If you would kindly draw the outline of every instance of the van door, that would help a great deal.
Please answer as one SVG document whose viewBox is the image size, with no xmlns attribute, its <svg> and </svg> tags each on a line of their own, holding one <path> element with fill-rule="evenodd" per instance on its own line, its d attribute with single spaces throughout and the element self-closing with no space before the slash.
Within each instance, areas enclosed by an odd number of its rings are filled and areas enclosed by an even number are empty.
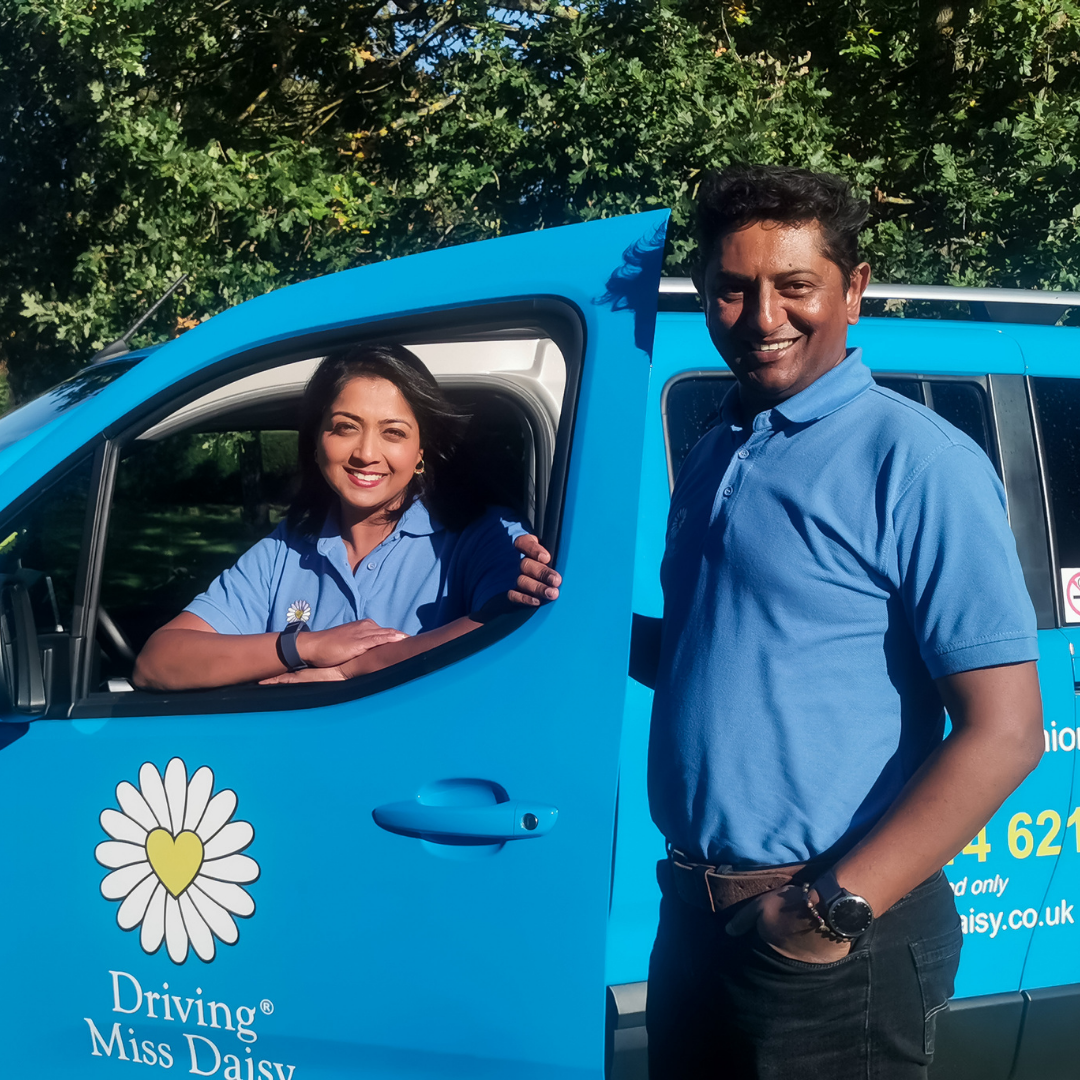
<svg viewBox="0 0 1080 1080">
<path fill-rule="evenodd" d="M 0 947 L 0 1033 L 6 1071 L 19 1076 L 128 1075 L 131 1064 L 229 1080 L 396 1076 L 597 1077 L 604 1071 L 604 963 L 619 741 L 629 636 L 638 475 L 665 214 L 658 212 L 439 251 L 306 282 L 231 310 L 168 345 L 62 418 L 0 477 L 0 500 L 25 579 L 5 578 L 1 648 L 11 687 L 0 725 L 0 859 L 8 869 Z M 568 368 L 543 531 L 566 583 L 559 602 L 530 614 L 505 615 L 442 650 L 353 683 L 154 695 L 86 684 L 98 628 L 96 587 L 107 535 L 112 476 L 125 439 L 227 377 L 355 334 L 468 338 L 478 324 L 505 334 L 554 321 Z M 26 681 L 34 623 L 63 643 L 43 670 L 47 701 Z M 38 550 L 51 525 L 65 527 L 53 550 Z"/>
<path fill-rule="evenodd" d="M 1077 693 L 1080 689 L 1080 528 L 1080 442 L 1076 439 L 1080 418 L 1080 379 L 1063 375 L 1060 361 L 1045 366 L 1036 361 L 1032 366 L 1036 372 L 1028 380 L 1032 411 L 1036 418 L 1045 509 L 1049 529 L 1056 630 L 1062 660 L 1057 673 L 1061 689 L 1046 703 L 1044 719 L 1044 765 L 1051 763 L 1063 780 L 1061 794 L 1045 797 L 1025 808 L 1032 818 L 1037 848 L 1054 852 L 1054 872 L 1038 910 L 1038 927 L 1024 973 L 1023 987 L 1033 992 L 1046 987 L 1080 983 L 1080 912 L 1074 909 L 1080 901 L 1080 799 L 1075 781 L 1077 756 Z M 1067 1007 L 1074 1009 L 1080 997 L 1074 993 Z M 1062 330 L 1064 336 L 1076 331 Z"/>
</svg>

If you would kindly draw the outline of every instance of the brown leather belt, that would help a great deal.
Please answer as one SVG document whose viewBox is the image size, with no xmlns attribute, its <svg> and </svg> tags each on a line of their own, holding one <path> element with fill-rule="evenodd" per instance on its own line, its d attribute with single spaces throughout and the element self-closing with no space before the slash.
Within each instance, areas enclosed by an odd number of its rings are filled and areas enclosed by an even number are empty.
<svg viewBox="0 0 1080 1080">
<path fill-rule="evenodd" d="M 804 873 L 811 864 L 793 864 L 746 871 L 737 871 L 731 866 L 692 862 L 684 853 L 673 848 L 669 854 L 673 880 L 678 895 L 684 902 L 713 913 L 719 913 L 736 904 L 795 881 L 801 882 L 813 874 Z"/>
</svg>

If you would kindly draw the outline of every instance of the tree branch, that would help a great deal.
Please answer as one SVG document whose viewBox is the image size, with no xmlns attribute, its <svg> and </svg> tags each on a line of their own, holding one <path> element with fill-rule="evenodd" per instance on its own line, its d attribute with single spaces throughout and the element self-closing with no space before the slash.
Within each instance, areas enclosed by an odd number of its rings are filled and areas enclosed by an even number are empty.
<svg viewBox="0 0 1080 1080">
<path fill-rule="evenodd" d="M 515 11 L 530 14 L 551 16 L 568 20 L 576 20 L 580 14 L 576 8 L 552 3 L 547 0 L 498 0 L 492 7 L 501 10 Z"/>
</svg>

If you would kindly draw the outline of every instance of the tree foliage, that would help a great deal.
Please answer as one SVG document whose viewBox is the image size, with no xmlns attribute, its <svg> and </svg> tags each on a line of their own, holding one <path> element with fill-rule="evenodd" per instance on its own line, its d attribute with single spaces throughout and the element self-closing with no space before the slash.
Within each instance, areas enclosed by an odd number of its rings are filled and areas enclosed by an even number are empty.
<svg viewBox="0 0 1080 1080">
<path fill-rule="evenodd" d="M 1066 0 L 860 0 L 584 0 L 576 6 L 550 0 L 417 2 L 197 0 L 170 6 L 143 0 L 5 0 L 0 20 L 0 349 L 17 395 L 25 395 L 82 364 L 185 270 L 192 279 L 148 325 L 142 340 L 159 340 L 224 307 L 290 281 L 431 247 L 667 205 L 675 209 L 669 271 L 687 269 L 690 202 L 703 171 L 736 160 L 788 163 L 842 171 L 872 200 L 873 214 L 864 239 L 880 280 L 1077 288 L 1080 193 L 1077 174 L 1080 8 Z"/>
</svg>

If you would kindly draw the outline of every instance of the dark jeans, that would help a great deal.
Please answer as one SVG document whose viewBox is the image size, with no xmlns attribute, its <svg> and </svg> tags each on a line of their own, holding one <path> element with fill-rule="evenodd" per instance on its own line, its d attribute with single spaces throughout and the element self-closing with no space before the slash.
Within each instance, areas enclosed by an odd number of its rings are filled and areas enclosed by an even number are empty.
<svg viewBox="0 0 1080 1080">
<path fill-rule="evenodd" d="M 940 871 L 879 917 L 843 960 L 821 965 L 790 959 L 770 948 L 753 930 L 739 938 L 725 934 L 727 918 L 687 905 L 674 893 L 666 860 L 658 868 L 663 894 L 659 927 L 650 962 L 647 1004 L 649 1080 L 914 1080 L 925 1077 L 934 1052 L 935 1022 L 951 994 L 962 942 L 960 923 L 948 881 Z"/>
</svg>

